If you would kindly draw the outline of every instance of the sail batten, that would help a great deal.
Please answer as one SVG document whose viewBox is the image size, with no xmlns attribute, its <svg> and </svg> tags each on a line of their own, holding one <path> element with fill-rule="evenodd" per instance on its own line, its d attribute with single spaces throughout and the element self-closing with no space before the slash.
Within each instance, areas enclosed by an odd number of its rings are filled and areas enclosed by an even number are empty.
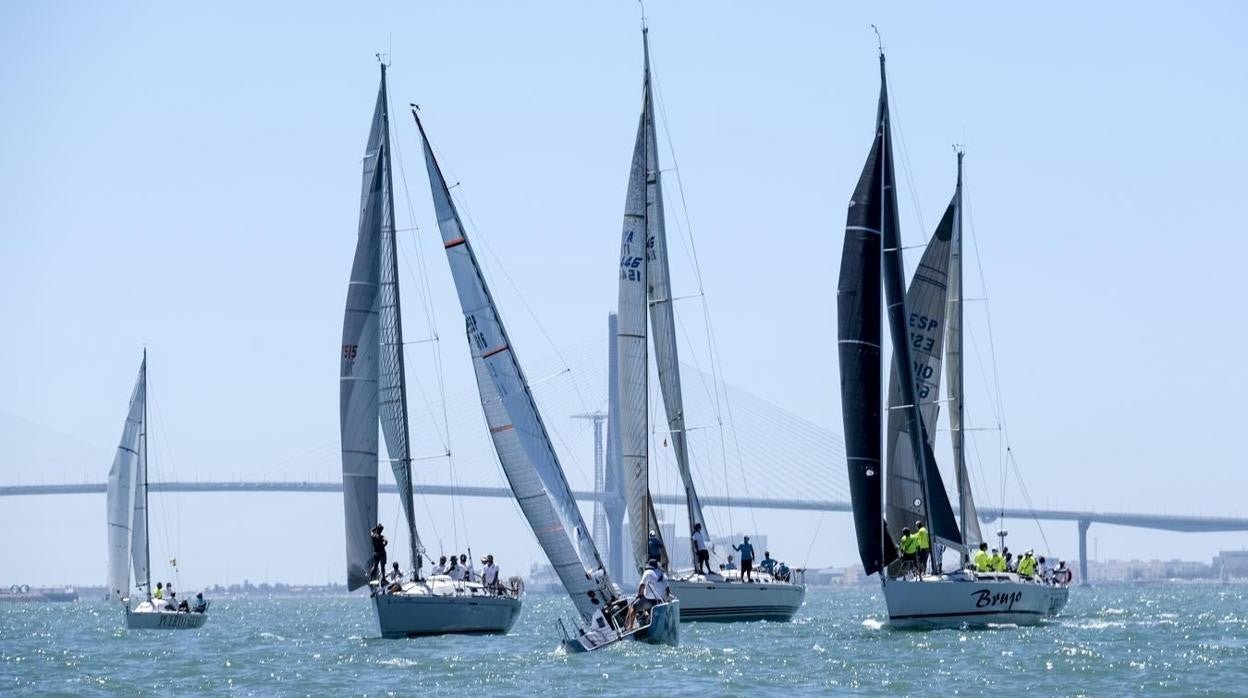
<svg viewBox="0 0 1248 698">
<path fill-rule="evenodd" d="M 437 221 L 465 320 L 465 326 L 481 402 L 495 450 L 512 491 L 534 533 L 582 618 L 587 620 L 617 596 L 566 479 L 513 348 L 509 351 L 491 351 L 498 347 L 513 347 L 458 215 L 416 109 L 412 112 L 420 133 Z"/>
</svg>

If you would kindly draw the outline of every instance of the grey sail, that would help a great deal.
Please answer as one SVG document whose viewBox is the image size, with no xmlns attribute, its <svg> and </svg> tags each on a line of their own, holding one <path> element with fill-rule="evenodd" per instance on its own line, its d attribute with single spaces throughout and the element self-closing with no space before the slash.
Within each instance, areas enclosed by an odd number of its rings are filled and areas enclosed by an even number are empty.
<svg viewBox="0 0 1248 698">
<path fill-rule="evenodd" d="M 710 536 L 690 468 L 670 277 L 661 182 L 649 65 L 648 38 L 643 30 L 646 57 L 644 110 L 643 119 L 646 130 L 646 231 L 649 239 L 647 261 L 648 298 L 652 328 L 656 368 L 664 405 L 671 442 L 685 494 L 690 533 L 700 523 L 705 535 Z M 691 559 L 696 560 L 696 549 L 691 539 Z"/>
<path fill-rule="evenodd" d="M 953 213 L 952 204 L 940 221 L 924 252 L 906 293 L 907 338 L 911 359 L 911 373 L 924 424 L 928 427 L 928 447 L 932 446 L 939 405 L 942 361 L 945 331 Z M 909 434 L 909 410 L 905 409 L 898 377 L 897 363 L 890 367 L 889 388 L 889 407 L 886 436 L 887 473 L 885 514 L 891 531 L 898 532 L 919 520 L 928 521 L 928 509 L 918 468 L 925 461 L 934 466 L 933 461 L 916 457 Z M 928 477 L 935 498 L 945 490 L 936 484 L 937 473 Z"/>
<path fill-rule="evenodd" d="M 983 541 L 966 462 L 964 443 L 964 381 L 963 322 L 964 318 L 962 228 L 962 164 L 963 154 L 960 150 L 957 156 L 958 168 L 955 192 L 950 208 L 954 212 L 952 224 L 949 281 L 949 308 L 947 325 L 948 345 L 946 350 L 947 362 L 950 429 L 959 501 L 959 517 L 964 540 L 968 549 L 975 549 Z"/>
<path fill-rule="evenodd" d="M 397 253 L 397 243 L 393 205 L 393 193 L 385 67 L 383 63 L 379 121 L 380 148 L 377 166 L 381 169 L 382 187 L 380 198 L 380 229 L 371 229 L 369 234 L 379 233 L 380 245 L 379 330 L 380 354 L 378 373 L 378 400 L 380 421 L 401 503 L 409 541 L 409 558 L 414 572 L 420 571 L 422 547 L 416 530 L 412 483 L 411 447 L 409 438 L 407 401 Z"/>
<path fill-rule="evenodd" d="M 618 362 L 617 386 L 619 398 L 619 442 L 625 478 L 625 495 L 634 565 L 638 569 L 644 568 L 647 558 L 647 533 L 652 529 L 658 532 L 649 490 L 648 387 L 648 352 L 647 337 L 648 267 L 647 194 L 649 174 L 647 170 L 647 143 L 649 136 L 647 121 L 649 92 L 647 88 L 643 93 L 643 108 L 639 123 L 628 183 L 621 241 L 616 338 Z"/>
<path fill-rule="evenodd" d="M 146 386 L 144 361 L 130 399 L 128 411 L 117 450 L 108 475 L 106 503 L 108 551 L 108 594 L 111 599 L 117 600 L 129 596 L 132 540 L 138 470 L 137 466 L 140 446 L 140 431 L 142 427 Z"/>
<path fill-rule="evenodd" d="M 886 221 L 885 168 L 891 169 L 891 156 L 886 144 L 889 134 L 887 127 L 887 95 L 884 72 L 884 61 L 881 55 L 881 84 L 873 143 L 848 207 L 837 294 L 838 352 L 842 409 L 849 488 L 860 558 L 866 575 L 880 572 L 898 555 L 891 537 L 885 533 L 883 522 L 883 437 L 881 425 L 882 399 L 881 269 L 882 229 L 886 222 L 895 226 L 895 215 Z"/>
<path fill-rule="evenodd" d="M 914 361 L 908 324 L 910 319 L 906 304 L 906 294 L 891 144 L 891 129 L 886 100 L 882 94 L 881 144 L 883 149 L 881 180 L 882 212 L 881 220 L 882 272 L 886 312 L 893 349 L 893 366 L 908 378 L 898 381 L 899 399 L 894 410 L 904 415 L 909 445 L 916 456 L 920 495 L 917 503 L 911 502 L 917 508 L 925 507 L 928 514 L 927 523 L 931 535 L 953 546 L 961 546 L 961 538 L 925 429 L 920 407 L 919 388 L 910 378 Z M 881 54 L 881 77 L 884 84 L 884 60 Z M 892 535 L 899 535 L 901 531 L 892 531 Z"/>
<path fill-rule="evenodd" d="M 617 597 L 567 482 L 520 365 L 457 212 L 416 110 L 412 111 L 420 132 L 438 225 L 465 320 L 466 333 L 475 370 L 480 399 L 495 450 L 514 495 L 546 555 L 583 619 L 587 620 L 601 607 Z"/>
<path fill-rule="evenodd" d="M 340 426 L 348 590 L 353 590 L 367 585 L 372 552 L 369 532 L 377 522 L 378 438 L 379 403 L 378 396 L 380 337 L 379 324 L 381 232 L 386 216 L 385 122 L 386 94 L 383 73 L 364 159 L 358 237 L 344 314 L 340 378 Z"/>
</svg>

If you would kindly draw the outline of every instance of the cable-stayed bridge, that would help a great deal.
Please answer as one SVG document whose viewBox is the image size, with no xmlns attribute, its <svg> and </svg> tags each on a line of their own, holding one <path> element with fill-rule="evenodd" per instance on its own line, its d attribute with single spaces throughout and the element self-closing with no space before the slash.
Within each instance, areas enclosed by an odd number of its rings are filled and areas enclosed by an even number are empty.
<svg viewBox="0 0 1248 698">
<path fill-rule="evenodd" d="M 843 442 L 838 433 L 746 392 L 718 384 L 695 366 L 684 366 L 687 434 L 700 498 L 706 507 L 823 512 L 850 512 Z M 607 476 L 609 444 L 604 446 L 601 419 L 592 419 L 607 407 L 607 352 L 603 342 L 566 353 L 563 359 L 534 363 L 533 389 L 578 500 L 595 503 L 594 536 L 612 540 L 607 550 L 619 550 L 622 495 L 611 486 L 619 481 Z M 430 445 L 430 452 L 454 446 L 456 476 L 414 484 L 417 495 L 510 498 L 485 428 L 474 388 L 448 394 L 444 413 L 437 398 L 421 394 L 418 385 L 412 398 L 412 443 Z M 250 470 L 250 476 L 194 482 L 158 470 L 153 492 L 218 492 L 341 493 L 341 484 L 330 475 L 338 470 L 338 444 L 329 442 L 303 452 L 286 464 Z M 1077 522 L 1082 581 L 1087 579 L 1087 531 L 1093 523 L 1182 532 L 1248 531 L 1248 518 L 1005 508 L 981 502 L 980 515 L 984 523 L 1005 519 Z M 656 506 L 682 508 L 684 495 L 663 494 L 681 489 L 665 433 L 657 429 L 652 435 L 652 485 Z M 77 484 L 0 484 L 0 497 L 104 493 L 103 481 Z M 97 467 L 102 480 L 111 459 L 111 452 L 104 452 Z M 440 477 L 440 467 L 421 468 L 423 481 Z M 650 414 L 661 414 L 661 404 L 655 396 Z M 592 469 L 584 467 L 590 452 L 594 453 Z M 397 492 L 393 484 L 383 483 L 382 491 Z M 310 478 L 308 468 L 325 476 Z"/>
</svg>

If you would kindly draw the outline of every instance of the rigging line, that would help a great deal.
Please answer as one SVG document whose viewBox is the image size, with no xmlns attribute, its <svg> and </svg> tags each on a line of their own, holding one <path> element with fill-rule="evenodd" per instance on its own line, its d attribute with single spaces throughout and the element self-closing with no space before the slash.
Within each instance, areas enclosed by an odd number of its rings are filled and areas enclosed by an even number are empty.
<svg viewBox="0 0 1248 698">
<path fill-rule="evenodd" d="M 161 425 L 156 440 L 151 437 L 152 424 L 145 424 L 144 429 L 148 437 L 148 443 L 155 441 L 158 450 L 163 451 L 163 455 L 170 456 L 169 480 L 176 479 L 176 471 L 166 437 L 162 413 L 157 408 L 157 403 L 151 387 L 150 377 L 145 377 L 145 398 L 148 404 L 150 416 Z M 160 519 L 161 531 L 166 554 L 172 550 L 176 559 L 176 548 L 174 539 L 170 536 L 168 527 L 169 509 L 162 502 Z M 159 474 L 161 471 L 159 467 L 152 469 L 153 449 L 149 448 L 146 455 L 148 471 L 144 479 L 151 483 L 153 470 Z M 179 494 L 174 493 L 174 516 L 177 517 Z M 149 575 L 151 577 L 153 565 L 149 555 L 148 565 Z M 151 520 L 150 499 L 144 504 L 149 508 L 147 520 Z M 150 526 L 146 533 L 150 540 L 152 533 Z M 174 574 L 177 578 L 177 567 L 174 565 Z M 179 525 L 175 521 L 175 529 Z"/>
<path fill-rule="evenodd" d="M 900 110 L 891 84 L 887 85 L 890 110 L 890 121 L 895 125 L 901 144 L 901 159 L 908 189 L 917 220 L 925 236 L 928 229 L 924 221 L 919 203 L 918 191 L 915 185 L 908 155 L 908 150 L 904 136 L 904 131 L 901 126 L 900 119 Z"/>
<path fill-rule="evenodd" d="M 712 381 L 717 384 L 722 383 L 722 362 L 717 351 L 709 306 L 699 260 L 681 172 L 674 147 L 674 141 L 667 115 L 662 90 L 652 66 L 651 73 L 655 86 L 656 99 L 676 177 L 682 212 L 685 223 L 685 237 L 688 246 L 702 303 L 712 370 Z M 727 451 L 721 428 L 721 455 L 723 459 L 725 480 L 727 480 Z M 723 411 L 720 401 L 720 387 L 715 390 L 716 406 L 716 416 L 722 421 Z M 747 499 L 749 502 L 749 489 L 743 466 L 740 469 Z M 741 464 L 739 439 L 734 430 L 733 437 L 737 452 L 739 467 Z M 753 526 L 758 529 L 752 505 L 749 512 Z M 728 405 L 730 428 L 735 429 L 731 419 L 731 406 Z M 727 402 L 727 390 L 723 389 L 724 402 Z M 732 509 L 729 504 L 729 515 L 731 527 Z M 652 50 L 651 61 L 655 63 Z"/>
<path fill-rule="evenodd" d="M 1007 449 L 1007 455 L 1014 469 L 1019 482 L 1021 491 L 1028 509 L 1032 512 L 1033 518 L 1044 542 L 1046 552 L 1052 552 L 1043 528 L 1038 517 L 1028 490 L 1025 484 L 1022 480 L 1021 471 L 1013 454 L 1012 449 Z"/>
</svg>

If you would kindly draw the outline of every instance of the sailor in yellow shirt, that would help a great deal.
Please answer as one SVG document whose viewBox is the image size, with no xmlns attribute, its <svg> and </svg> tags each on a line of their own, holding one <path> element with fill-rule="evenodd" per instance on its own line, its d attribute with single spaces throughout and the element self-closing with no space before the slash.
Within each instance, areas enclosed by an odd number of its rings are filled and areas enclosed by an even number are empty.
<svg viewBox="0 0 1248 698">
<path fill-rule="evenodd" d="M 975 570 L 978 572 L 988 572 L 992 571 L 992 558 L 988 551 L 987 543 L 981 543 L 974 557 Z"/>
<path fill-rule="evenodd" d="M 1035 575 L 1036 567 L 1036 561 L 1031 550 L 1028 550 L 1019 562 L 1018 567 L 1018 574 L 1023 577 L 1030 579 Z"/>
<path fill-rule="evenodd" d="M 918 573 L 921 578 L 928 568 L 928 562 L 931 550 L 929 534 L 922 521 L 915 521 L 916 531 L 914 535 L 918 542 L 917 558 L 918 566 L 917 564 Z"/>
<path fill-rule="evenodd" d="M 992 549 L 992 553 L 990 560 L 991 568 L 993 572 L 1006 572 L 1006 563 L 1004 558 L 997 549 Z"/>
<path fill-rule="evenodd" d="M 152 597 L 158 600 L 163 600 L 164 596 L 163 583 L 158 582 L 156 586 L 155 590 Z"/>
<path fill-rule="evenodd" d="M 917 554 L 919 547 L 919 540 L 917 535 L 912 535 L 909 528 L 905 527 L 902 531 L 899 546 L 902 556 L 902 563 L 901 572 L 904 577 L 908 571 L 913 570 L 917 571 Z"/>
</svg>

